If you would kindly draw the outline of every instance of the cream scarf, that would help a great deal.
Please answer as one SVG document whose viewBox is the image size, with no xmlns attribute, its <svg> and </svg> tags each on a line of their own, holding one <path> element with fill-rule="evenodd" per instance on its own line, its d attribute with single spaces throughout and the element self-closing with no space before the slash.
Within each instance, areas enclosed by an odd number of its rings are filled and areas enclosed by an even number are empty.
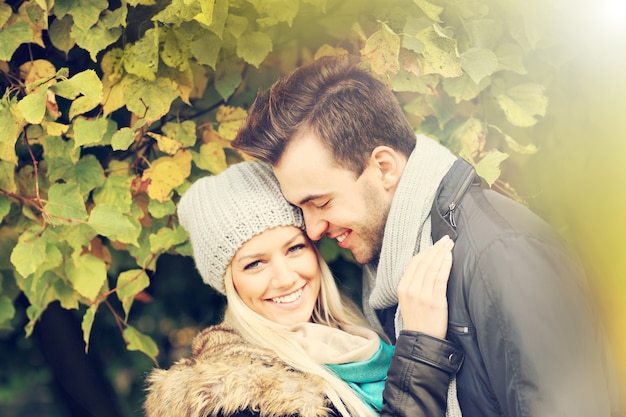
<svg viewBox="0 0 626 417">
<path fill-rule="evenodd" d="M 293 337 L 309 356 L 317 362 L 324 364 L 339 364 L 365 361 L 369 359 L 378 351 L 380 344 L 380 337 L 373 331 L 366 328 L 354 326 L 347 326 L 344 330 L 314 323 L 300 323 L 290 328 Z"/>
<path fill-rule="evenodd" d="M 369 296 L 369 303 L 363 303 L 369 320 L 376 317 L 374 309 L 384 309 L 398 304 L 397 286 L 407 264 L 411 257 L 422 249 L 432 246 L 430 211 L 438 188 L 443 178 L 457 158 L 446 148 L 433 140 L 423 135 L 417 135 L 415 148 L 408 160 L 394 196 L 386 224 L 381 252 L 377 269 L 372 264 L 364 266 L 364 297 Z M 450 417 L 459 417 L 461 413 L 456 394 L 456 379 L 452 377 L 448 391 L 448 405 L 446 415 Z M 397 308 L 395 318 L 396 337 L 403 328 L 403 323 L 399 308 Z"/>
</svg>

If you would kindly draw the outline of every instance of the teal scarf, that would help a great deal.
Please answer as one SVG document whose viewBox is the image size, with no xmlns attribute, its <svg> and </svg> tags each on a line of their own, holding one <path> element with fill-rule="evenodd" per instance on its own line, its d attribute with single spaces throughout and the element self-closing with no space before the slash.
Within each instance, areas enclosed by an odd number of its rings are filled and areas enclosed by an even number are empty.
<svg viewBox="0 0 626 417">
<path fill-rule="evenodd" d="M 369 360 L 339 364 L 327 364 L 326 366 L 349 385 L 357 393 L 364 403 L 368 405 L 378 412 L 382 409 L 383 403 L 383 398 L 382 394 L 392 356 L 394 352 L 394 347 L 385 343 L 381 340 L 380 345 L 378 350 Z"/>
</svg>

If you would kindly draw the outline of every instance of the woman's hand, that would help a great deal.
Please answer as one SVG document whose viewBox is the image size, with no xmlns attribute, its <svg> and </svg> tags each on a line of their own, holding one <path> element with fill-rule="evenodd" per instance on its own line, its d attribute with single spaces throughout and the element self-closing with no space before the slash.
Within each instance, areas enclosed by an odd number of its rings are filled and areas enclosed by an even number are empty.
<svg viewBox="0 0 626 417">
<path fill-rule="evenodd" d="M 398 288 L 399 305 L 404 323 L 404 329 L 421 332 L 439 338 L 445 338 L 448 324 L 447 284 L 452 264 L 452 249 L 455 243 L 447 236 L 445 236 L 431 247 L 421 251 L 410 260 L 400 281 Z"/>
</svg>

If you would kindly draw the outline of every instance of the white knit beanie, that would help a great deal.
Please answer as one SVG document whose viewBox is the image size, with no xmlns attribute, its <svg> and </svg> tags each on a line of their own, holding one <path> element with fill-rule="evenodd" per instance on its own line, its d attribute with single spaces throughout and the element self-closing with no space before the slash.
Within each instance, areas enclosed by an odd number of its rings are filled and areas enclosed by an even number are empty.
<svg viewBox="0 0 626 417">
<path fill-rule="evenodd" d="M 254 161 L 234 164 L 218 175 L 204 177 L 196 181 L 182 197 L 178 205 L 178 216 L 180 224 L 188 231 L 193 251 L 196 266 L 204 282 L 225 295 L 224 277 L 225 272 L 235 253 L 242 245 L 254 236 L 274 227 L 291 225 L 304 229 L 304 222 L 300 209 L 289 204 L 284 198 L 270 166 L 262 162 Z"/>
</svg>

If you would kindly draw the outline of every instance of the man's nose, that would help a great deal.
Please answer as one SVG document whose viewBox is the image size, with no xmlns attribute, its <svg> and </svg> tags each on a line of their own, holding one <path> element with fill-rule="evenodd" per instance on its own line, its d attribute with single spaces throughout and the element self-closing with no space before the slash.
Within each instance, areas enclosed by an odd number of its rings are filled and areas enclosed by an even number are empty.
<svg viewBox="0 0 626 417">
<path fill-rule="evenodd" d="M 328 229 L 328 222 L 315 213 L 311 210 L 303 210 L 304 217 L 306 229 L 306 233 L 311 240 L 316 241 L 320 240 L 327 231 Z"/>
</svg>

